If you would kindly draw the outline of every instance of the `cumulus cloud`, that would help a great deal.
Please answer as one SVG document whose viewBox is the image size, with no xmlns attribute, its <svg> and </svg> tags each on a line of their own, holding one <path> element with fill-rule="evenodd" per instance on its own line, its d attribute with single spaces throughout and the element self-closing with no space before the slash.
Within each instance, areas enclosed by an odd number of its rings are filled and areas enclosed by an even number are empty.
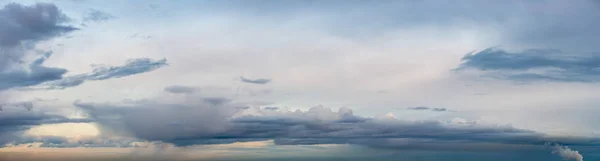
<svg viewBox="0 0 600 161">
<path fill-rule="evenodd" d="M 249 79 L 244 77 L 240 77 L 240 79 L 242 82 L 256 84 L 266 84 L 270 82 L 272 80 L 268 79 L 261 78 L 257 79 Z"/>
<path fill-rule="evenodd" d="M 95 65 L 93 71 L 90 73 L 81 74 L 62 78 L 62 79 L 44 83 L 38 88 L 45 89 L 62 89 L 70 87 L 74 87 L 82 84 L 86 81 L 94 81 L 111 79 L 124 77 L 152 71 L 167 65 L 167 59 L 154 60 L 147 58 L 130 59 L 123 65 L 119 66 L 99 65 Z"/>
<path fill-rule="evenodd" d="M 568 147 L 564 146 L 556 145 L 554 147 L 553 153 L 558 155 L 562 157 L 564 161 L 583 161 L 583 156 L 577 151 L 573 150 Z"/>
<path fill-rule="evenodd" d="M 595 82 L 600 81 L 600 58 L 599 53 L 591 53 L 587 54 L 579 53 L 565 53 L 559 50 L 545 49 L 532 49 L 519 52 L 511 52 L 497 48 L 489 48 L 474 54 L 471 53 L 462 58 L 463 62 L 456 70 L 460 72 L 472 69 L 482 72 L 484 76 L 501 79 L 505 79 L 519 81 L 538 81 L 542 80 L 547 81 L 574 82 Z"/>
<path fill-rule="evenodd" d="M 185 146 L 199 144 L 218 144 L 250 141 L 273 140 L 278 145 L 344 144 L 354 144 L 382 148 L 403 148 L 444 149 L 449 150 L 461 148 L 446 146 L 459 143 L 465 149 L 485 149 L 503 145 L 510 146 L 524 145 L 541 146 L 550 141 L 575 145 L 595 145 L 599 143 L 598 138 L 556 137 L 533 131 L 506 126 L 479 124 L 455 124 L 437 121 L 404 121 L 400 118 L 392 117 L 377 117 L 373 118 L 357 116 L 350 108 L 340 108 L 337 112 L 321 106 L 311 108 L 307 111 L 282 109 L 275 110 L 256 107 L 248 107 L 234 101 L 224 102 L 217 104 L 198 99 L 198 102 L 180 102 L 162 103 L 158 101 L 125 102 L 117 103 L 105 103 L 75 102 L 76 106 L 86 111 L 105 131 L 118 132 L 122 135 L 138 138 L 143 140 L 167 142 L 180 146 Z"/>
</svg>

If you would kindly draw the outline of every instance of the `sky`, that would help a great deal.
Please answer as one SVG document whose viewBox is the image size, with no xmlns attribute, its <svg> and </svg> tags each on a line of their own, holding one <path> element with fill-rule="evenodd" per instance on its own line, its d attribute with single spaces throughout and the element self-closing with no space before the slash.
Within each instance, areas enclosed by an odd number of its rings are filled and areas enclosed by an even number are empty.
<svg viewBox="0 0 600 161">
<path fill-rule="evenodd" d="M 326 161 L 366 160 L 437 161 L 569 161 L 600 160 L 600 51 L 597 44 L 600 34 L 600 1 L 594 0 L 501 0 L 479 1 L 421 0 L 332 0 L 328 1 L 306 0 L 226 0 L 222 1 L 192 0 L 169 1 L 163 0 L 0 0 L 0 160 L 15 161 L 115 160 L 238 161 L 294 161 L 303 160 Z"/>
</svg>

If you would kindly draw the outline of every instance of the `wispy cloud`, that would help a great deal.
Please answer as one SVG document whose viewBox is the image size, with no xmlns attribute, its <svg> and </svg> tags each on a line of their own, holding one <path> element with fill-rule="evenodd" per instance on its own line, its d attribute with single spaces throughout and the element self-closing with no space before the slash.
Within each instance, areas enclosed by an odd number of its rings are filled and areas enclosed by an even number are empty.
<svg viewBox="0 0 600 161">
<path fill-rule="evenodd" d="M 98 22 L 105 21 L 117 18 L 117 17 L 112 15 L 112 14 L 101 11 L 100 10 L 90 9 L 86 14 L 83 19 L 84 22 L 91 21 Z"/>
<path fill-rule="evenodd" d="M 505 79 L 519 81 L 540 81 L 581 82 L 595 82 L 600 81 L 600 57 L 598 53 L 565 53 L 559 50 L 545 49 L 533 49 L 520 52 L 511 52 L 497 48 L 489 48 L 473 54 L 471 53 L 462 58 L 463 62 L 456 70 L 460 72 L 471 69 L 474 69 L 483 72 L 484 76 L 501 79 Z"/>
<path fill-rule="evenodd" d="M 171 86 L 168 86 L 164 88 L 164 91 L 171 93 L 180 94 L 185 94 L 194 93 L 196 90 L 196 88 L 187 86 L 175 85 Z"/>
<path fill-rule="evenodd" d="M 416 107 L 410 107 L 406 109 L 411 110 L 429 110 L 439 112 L 449 111 L 445 108 L 432 108 L 424 106 L 418 106 Z"/>
<path fill-rule="evenodd" d="M 62 79 L 49 82 L 43 84 L 33 89 L 63 89 L 78 86 L 82 84 L 87 81 L 93 81 L 104 80 L 129 76 L 152 71 L 167 65 L 167 59 L 154 60 L 147 58 L 139 58 L 137 59 L 132 59 L 127 61 L 124 65 L 120 66 L 96 65 L 91 73 L 86 73 L 62 78 Z"/>
<path fill-rule="evenodd" d="M 272 81 L 269 79 L 260 78 L 258 79 L 249 79 L 244 77 L 240 77 L 240 79 L 242 82 L 256 84 L 266 84 L 270 82 Z"/>
</svg>

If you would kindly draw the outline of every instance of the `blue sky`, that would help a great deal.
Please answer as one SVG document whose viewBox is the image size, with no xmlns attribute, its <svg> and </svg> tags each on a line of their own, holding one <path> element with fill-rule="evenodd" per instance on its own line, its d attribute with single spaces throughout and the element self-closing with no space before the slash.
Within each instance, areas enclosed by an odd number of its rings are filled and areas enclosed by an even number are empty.
<svg viewBox="0 0 600 161">
<path fill-rule="evenodd" d="M 18 1 L 0 0 L 0 146 L 0 156 L 12 160 L 66 160 L 70 159 L 171 160 L 395 160 L 401 158 L 407 161 L 502 160 L 594 160 L 600 158 L 600 122 L 599 111 L 600 51 L 597 47 L 600 23 L 600 2 L 591 0 L 481 1 L 410 0 L 404 1 L 276 1 L 258 0 L 236 1 L 161 1 L 157 0 L 105 1 L 84 0 Z M 14 154 L 30 153 L 27 157 Z"/>
</svg>

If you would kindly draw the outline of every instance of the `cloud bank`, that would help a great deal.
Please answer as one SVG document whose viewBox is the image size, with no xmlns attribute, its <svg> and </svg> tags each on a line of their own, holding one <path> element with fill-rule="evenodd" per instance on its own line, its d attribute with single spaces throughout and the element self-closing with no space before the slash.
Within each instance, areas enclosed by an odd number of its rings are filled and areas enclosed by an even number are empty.
<svg viewBox="0 0 600 161">
<path fill-rule="evenodd" d="M 521 145 L 542 146 L 548 142 L 555 142 L 568 145 L 596 145 L 600 142 L 597 138 L 552 136 L 529 130 L 515 128 L 510 126 L 478 124 L 457 124 L 450 122 L 428 121 L 404 121 L 395 117 L 386 115 L 372 118 L 357 116 L 350 108 L 341 108 L 336 112 L 324 107 L 313 107 L 307 111 L 253 107 L 249 107 L 234 101 L 220 101 L 216 103 L 209 98 L 197 98 L 190 102 L 173 102 L 165 103 L 158 100 L 114 103 L 94 103 L 77 101 L 74 105 L 84 110 L 107 132 L 117 132 L 121 135 L 151 141 L 158 141 L 183 146 L 202 144 L 218 144 L 249 141 L 272 140 L 278 145 L 348 144 L 362 145 L 379 148 L 406 149 L 425 149 L 450 150 L 454 149 L 475 150 L 487 150 Z"/>
</svg>

